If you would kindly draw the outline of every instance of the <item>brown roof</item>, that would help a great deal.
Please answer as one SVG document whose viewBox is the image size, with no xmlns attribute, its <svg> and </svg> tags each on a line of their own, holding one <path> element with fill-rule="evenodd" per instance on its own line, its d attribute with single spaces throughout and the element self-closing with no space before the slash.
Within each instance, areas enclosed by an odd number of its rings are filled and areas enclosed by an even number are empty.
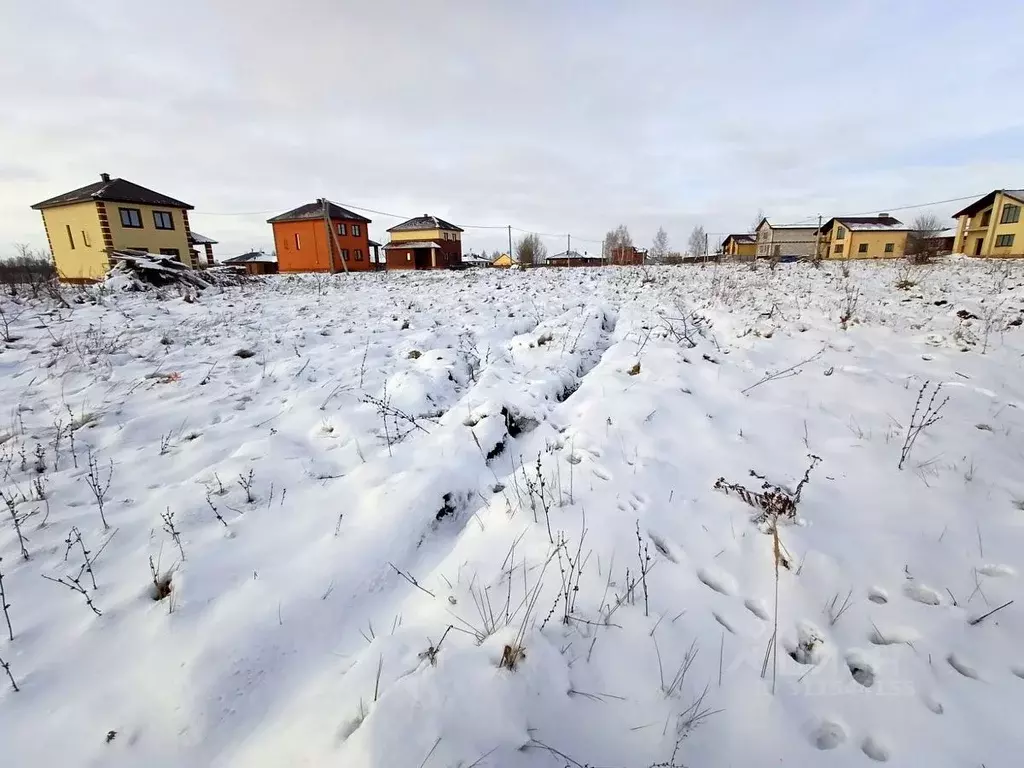
<svg viewBox="0 0 1024 768">
<path fill-rule="evenodd" d="M 723 241 L 723 246 L 727 245 L 730 241 L 734 241 L 738 243 L 745 243 L 752 244 L 756 242 L 755 236 L 751 234 L 743 233 L 741 234 L 729 234 Z"/>
<path fill-rule="evenodd" d="M 162 194 L 120 178 L 111 179 L 108 174 L 101 174 L 101 180 L 96 182 L 45 200 L 30 206 L 36 210 L 93 201 L 102 201 L 132 203 L 193 210 L 194 206 Z"/>
<path fill-rule="evenodd" d="M 323 219 L 323 203 L 320 199 L 312 203 L 306 204 L 266 220 L 270 223 L 301 220 Z M 371 220 L 329 201 L 328 208 L 331 219 L 336 219 L 370 223 Z"/>
<path fill-rule="evenodd" d="M 991 205 L 994 201 L 997 193 L 1001 192 L 1005 195 L 1024 203 L 1024 189 L 997 189 L 980 198 L 952 216 L 952 218 L 958 218 L 963 215 L 972 216 L 978 212 Z"/>
<path fill-rule="evenodd" d="M 442 219 L 425 213 L 423 216 L 410 219 L 387 230 L 388 232 L 405 231 L 416 231 L 437 229 L 464 232 L 464 230 Z"/>
</svg>

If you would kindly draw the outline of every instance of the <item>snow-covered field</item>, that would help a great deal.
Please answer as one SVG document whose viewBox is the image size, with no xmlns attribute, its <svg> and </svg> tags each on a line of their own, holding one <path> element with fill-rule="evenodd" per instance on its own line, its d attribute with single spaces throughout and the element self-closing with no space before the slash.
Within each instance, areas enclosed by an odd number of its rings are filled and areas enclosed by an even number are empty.
<svg viewBox="0 0 1024 768">
<path fill-rule="evenodd" d="M 0 653 L 20 691 L 0 672 L 0 764 L 9 766 L 320 766 L 420 768 L 556 766 L 867 766 L 1003 766 L 1016 764 L 1024 748 L 1024 365 L 1024 264 L 956 260 L 906 273 L 896 264 L 801 266 L 546 270 L 280 278 L 196 296 L 93 290 L 69 309 L 42 302 L 1 300 L 10 340 L 0 347 L 0 570 L 13 641 L 0 619 Z M 899 469 L 906 439 L 930 405 L 940 418 L 921 430 Z M 767 515 L 753 495 L 765 483 L 782 488 Z"/>
</svg>

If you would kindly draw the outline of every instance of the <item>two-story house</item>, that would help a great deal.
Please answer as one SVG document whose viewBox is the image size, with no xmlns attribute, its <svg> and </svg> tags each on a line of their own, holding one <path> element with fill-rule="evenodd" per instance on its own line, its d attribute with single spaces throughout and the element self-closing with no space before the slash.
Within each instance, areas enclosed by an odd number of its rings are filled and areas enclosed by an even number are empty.
<svg viewBox="0 0 1024 768">
<path fill-rule="evenodd" d="M 954 252 L 983 257 L 1021 257 L 1024 253 L 1024 219 L 1021 215 L 1021 210 L 1024 205 L 1024 189 L 998 189 L 984 196 L 952 216 L 958 220 L 954 244 Z"/>
<path fill-rule="evenodd" d="M 910 228 L 897 219 L 881 212 L 878 216 L 862 217 L 835 217 L 827 221 L 821 228 L 819 235 L 819 252 L 822 258 L 835 259 L 902 258 L 905 253 Z"/>
<path fill-rule="evenodd" d="M 50 250 L 59 276 L 63 280 L 73 282 L 87 282 L 101 279 L 109 269 L 111 252 L 117 250 L 138 250 L 176 258 L 191 267 L 197 267 L 191 247 L 188 211 L 194 209 L 191 205 L 120 178 L 112 178 L 104 172 L 99 181 L 48 199 L 30 207 L 41 212 Z"/>
<path fill-rule="evenodd" d="M 387 230 L 392 239 L 384 248 L 387 258 L 387 269 L 440 269 L 461 266 L 462 248 L 461 237 L 462 229 L 435 216 L 424 214 L 423 216 L 410 219 Z"/>
<path fill-rule="evenodd" d="M 810 257 L 814 257 L 817 240 L 817 226 L 773 225 L 767 218 L 763 218 L 756 229 L 756 258 L 772 258 L 776 259 Z"/>
<path fill-rule="evenodd" d="M 272 226 L 279 272 L 333 272 L 373 270 L 375 266 L 371 261 L 370 243 L 368 235 L 368 225 L 372 220 L 323 199 L 319 199 L 268 219 Z"/>
</svg>

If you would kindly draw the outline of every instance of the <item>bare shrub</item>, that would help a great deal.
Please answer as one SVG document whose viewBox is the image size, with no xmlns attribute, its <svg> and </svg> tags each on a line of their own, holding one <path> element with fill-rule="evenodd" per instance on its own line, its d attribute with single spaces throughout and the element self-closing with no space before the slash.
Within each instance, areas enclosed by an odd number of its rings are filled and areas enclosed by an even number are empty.
<svg viewBox="0 0 1024 768">
<path fill-rule="evenodd" d="M 923 401 L 931 382 L 926 380 L 919 391 L 907 430 L 898 465 L 898 469 L 902 469 L 918 438 L 923 431 L 938 422 L 941 418 L 941 412 L 949 401 L 948 396 L 936 405 L 936 400 L 942 388 L 942 383 L 936 384 L 926 405 Z M 924 410 L 920 409 L 924 403 Z"/>
<path fill-rule="evenodd" d="M 547 249 L 537 234 L 531 233 L 524 236 L 516 243 L 515 250 L 516 257 L 520 265 L 527 266 L 531 266 L 539 264 L 545 260 L 547 256 Z"/>
</svg>

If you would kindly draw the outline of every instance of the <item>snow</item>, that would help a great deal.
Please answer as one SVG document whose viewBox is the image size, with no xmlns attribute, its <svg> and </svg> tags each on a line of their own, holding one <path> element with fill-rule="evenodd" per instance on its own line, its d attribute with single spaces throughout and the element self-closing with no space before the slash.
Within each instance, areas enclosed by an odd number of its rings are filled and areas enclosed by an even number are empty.
<svg viewBox="0 0 1024 768">
<path fill-rule="evenodd" d="M 21 690 L 14 692 L 0 668 L 0 737 L 5 765 L 121 766 L 617 766 L 1009 765 L 1024 747 L 1018 716 L 1024 703 L 1024 493 L 1023 264 L 956 259 L 911 270 L 897 263 L 808 264 L 754 265 L 278 276 L 206 291 L 65 289 L 68 305 L 4 296 L 0 355 L 0 486 L 17 513 L 29 558 L 25 561 L 6 505 L 0 505 L 0 569 L 14 640 L 0 620 L 0 654 Z M 896 467 L 923 383 L 940 384 L 941 419 L 922 430 L 902 470 Z M 743 499 L 767 483 L 791 500 L 812 461 L 819 456 L 790 514 L 773 526 Z M 78 577 L 83 559 L 72 530 L 81 532 L 97 584 L 81 571 L 85 596 L 44 578 Z M 90 453 L 101 485 L 110 471 L 103 524 L 89 482 Z M 170 597 L 155 601 L 149 560 L 171 583 Z"/>
</svg>

